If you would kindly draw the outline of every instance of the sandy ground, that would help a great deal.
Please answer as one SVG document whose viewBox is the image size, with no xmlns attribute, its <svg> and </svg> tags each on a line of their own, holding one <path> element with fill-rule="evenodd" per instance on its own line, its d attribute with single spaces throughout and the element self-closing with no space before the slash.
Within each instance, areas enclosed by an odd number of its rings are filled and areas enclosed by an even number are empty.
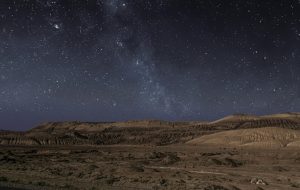
<svg viewBox="0 0 300 190">
<path fill-rule="evenodd" d="M 26 189 L 176 189 L 233 190 L 244 189 L 248 190 L 275 189 L 300 189 L 300 149 L 283 148 L 269 149 L 223 148 L 187 145 L 153 146 L 135 146 L 117 145 L 114 146 L 0 146 L 0 187 L 11 186 Z"/>
</svg>

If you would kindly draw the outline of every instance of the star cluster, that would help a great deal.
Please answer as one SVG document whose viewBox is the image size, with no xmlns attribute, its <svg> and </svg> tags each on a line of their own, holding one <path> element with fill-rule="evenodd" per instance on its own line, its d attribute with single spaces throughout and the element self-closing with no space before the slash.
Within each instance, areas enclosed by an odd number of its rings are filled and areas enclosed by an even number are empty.
<svg viewBox="0 0 300 190">
<path fill-rule="evenodd" d="M 203 120 L 212 119 L 235 113 L 264 114 L 292 111 L 300 111 L 300 2 L 296 0 L 261 1 L 257 0 L 233 0 L 229 1 L 213 0 L 144 0 L 140 1 L 132 0 L 2 0 L 0 6 L 0 128 L 24 130 L 46 121 L 80 120 L 85 121 L 99 121 L 145 119 L 186 120 Z"/>
</svg>

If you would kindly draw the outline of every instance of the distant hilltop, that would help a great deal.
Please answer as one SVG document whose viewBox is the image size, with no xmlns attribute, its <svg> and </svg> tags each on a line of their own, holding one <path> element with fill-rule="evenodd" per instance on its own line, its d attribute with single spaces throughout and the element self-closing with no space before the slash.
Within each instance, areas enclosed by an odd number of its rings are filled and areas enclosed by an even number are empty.
<svg viewBox="0 0 300 190">
<path fill-rule="evenodd" d="M 295 137 L 290 139 L 297 139 L 298 129 L 300 132 L 300 113 L 283 113 L 281 114 L 259 116 L 243 114 L 236 114 L 224 117 L 224 118 L 209 122 L 205 121 L 190 121 L 176 122 L 156 120 L 136 120 L 120 122 L 81 122 L 77 121 L 65 122 L 48 122 L 40 125 L 25 132 L 0 131 L 0 144 L 7 145 L 111 145 L 118 144 L 141 145 L 163 145 L 188 143 L 193 145 L 198 144 L 212 142 L 215 144 L 226 144 L 219 141 L 220 137 L 231 136 L 224 139 L 233 139 L 238 141 L 241 146 L 246 139 L 250 140 L 275 139 L 286 131 L 287 135 Z M 285 137 L 281 137 L 277 139 L 285 142 L 282 146 L 290 143 L 290 140 L 281 140 Z M 250 137 L 241 137 L 240 134 L 250 135 Z M 211 142 L 210 137 L 216 139 Z M 242 143 L 238 139 L 244 139 Z M 225 131 L 236 131 L 231 133 Z M 231 144 L 230 140 L 227 144 Z M 263 132 L 258 132 L 263 129 Z M 277 145 L 281 143 L 276 142 Z"/>
</svg>

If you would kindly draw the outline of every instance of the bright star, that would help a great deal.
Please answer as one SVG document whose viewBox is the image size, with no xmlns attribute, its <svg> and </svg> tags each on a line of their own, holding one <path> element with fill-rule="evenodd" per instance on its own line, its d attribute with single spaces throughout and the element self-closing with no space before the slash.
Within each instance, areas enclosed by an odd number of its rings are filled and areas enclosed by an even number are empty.
<svg viewBox="0 0 300 190">
<path fill-rule="evenodd" d="M 60 29 L 60 26 L 58 24 L 54 24 L 54 28 L 59 29 Z"/>
</svg>

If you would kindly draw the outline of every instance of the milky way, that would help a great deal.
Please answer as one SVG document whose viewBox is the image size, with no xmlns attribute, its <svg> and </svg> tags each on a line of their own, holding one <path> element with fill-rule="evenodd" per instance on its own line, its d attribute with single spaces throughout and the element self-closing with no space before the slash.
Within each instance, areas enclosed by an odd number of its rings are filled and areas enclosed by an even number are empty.
<svg viewBox="0 0 300 190">
<path fill-rule="evenodd" d="M 41 122 L 73 120 L 88 121 L 100 121 L 146 119 L 185 120 L 209 120 L 236 113 L 262 114 L 300 111 L 300 2 L 285 0 L 233 0 L 229 1 L 213 0 L 102 0 L 1 0 L 0 6 L 0 128 L 23 130 L 33 127 Z"/>
</svg>

